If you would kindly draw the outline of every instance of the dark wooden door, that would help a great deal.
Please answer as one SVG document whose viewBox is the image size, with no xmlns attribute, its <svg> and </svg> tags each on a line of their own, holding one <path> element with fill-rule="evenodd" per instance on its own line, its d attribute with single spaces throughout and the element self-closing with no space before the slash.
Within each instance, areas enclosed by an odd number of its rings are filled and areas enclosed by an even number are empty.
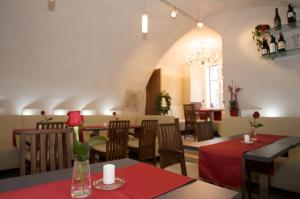
<svg viewBox="0 0 300 199">
<path fill-rule="evenodd" d="M 157 111 L 155 103 L 156 99 L 159 94 L 161 90 L 161 70 L 159 69 L 155 69 L 157 70 L 154 70 L 150 78 L 146 87 L 146 103 L 145 114 L 148 115 L 160 115 L 159 111 Z"/>
</svg>

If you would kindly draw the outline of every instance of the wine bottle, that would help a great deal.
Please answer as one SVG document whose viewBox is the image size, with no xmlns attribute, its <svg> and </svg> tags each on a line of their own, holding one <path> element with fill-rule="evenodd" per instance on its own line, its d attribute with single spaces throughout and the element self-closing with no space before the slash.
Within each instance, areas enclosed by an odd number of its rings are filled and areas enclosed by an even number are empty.
<svg viewBox="0 0 300 199">
<path fill-rule="evenodd" d="M 281 29 L 281 19 L 278 12 L 278 8 L 276 8 L 275 11 L 274 25 L 274 29 L 278 30 Z"/>
<path fill-rule="evenodd" d="M 261 52 L 263 57 L 264 56 L 265 56 L 269 54 L 269 46 L 267 41 L 264 37 L 263 39 Z"/>
<path fill-rule="evenodd" d="M 288 6 L 287 16 L 287 20 L 289 24 L 292 23 L 296 22 L 296 13 L 294 11 L 293 5 L 292 7 L 290 3 Z"/>
<path fill-rule="evenodd" d="M 272 34 L 271 36 L 271 40 L 269 46 L 270 50 L 270 54 L 274 54 L 277 53 L 278 48 L 277 43 L 274 36 Z"/>
<path fill-rule="evenodd" d="M 281 52 L 285 51 L 286 45 L 286 40 L 285 42 L 284 37 L 282 33 L 280 33 L 278 43 L 278 51 Z"/>
</svg>

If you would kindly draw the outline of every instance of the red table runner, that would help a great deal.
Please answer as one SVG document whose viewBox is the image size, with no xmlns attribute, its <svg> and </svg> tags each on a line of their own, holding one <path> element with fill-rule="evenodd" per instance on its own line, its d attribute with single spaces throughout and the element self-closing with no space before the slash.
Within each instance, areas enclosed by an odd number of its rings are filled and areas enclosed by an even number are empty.
<svg viewBox="0 0 300 199">
<path fill-rule="evenodd" d="M 285 136 L 269 135 L 259 134 L 256 141 L 252 144 L 245 144 L 240 142 L 244 139 L 242 137 L 228 141 L 216 144 L 205 146 L 199 148 L 199 176 L 212 182 L 235 187 L 241 187 L 243 182 L 242 175 L 242 160 L 243 154 L 249 151 L 254 150 L 261 147 L 272 143 L 278 140 L 283 138 Z M 267 165 L 268 169 L 272 170 L 267 172 L 272 173 L 273 165 Z"/>
<path fill-rule="evenodd" d="M 92 194 L 87 198 L 92 199 L 100 198 L 111 199 L 131 199 L 152 198 L 160 195 L 164 193 L 168 192 L 192 181 L 194 179 L 184 176 L 183 176 L 160 169 L 153 167 L 153 166 L 141 163 L 139 163 L 134 165 L 122 168 L 116 170 L 116 177 L 122 177 L 126 180 L 126 184 L 122 187 L 118 189 L 111 191 L 107 191 L 97 190 L 92 187 Z M 70 194 L 71 184 L 71 178 L 66 180 L 60 181 L 43 184 L 34 186 L 29 188 L 25 188 L 7 192 L 0 193 L 0 198 L 19 199 L 36 199 L 71 198 Z M 102 177 L 102 173 L 97 173 L 92 175 L 92 181 L 98 179 Z"/>
</svg>

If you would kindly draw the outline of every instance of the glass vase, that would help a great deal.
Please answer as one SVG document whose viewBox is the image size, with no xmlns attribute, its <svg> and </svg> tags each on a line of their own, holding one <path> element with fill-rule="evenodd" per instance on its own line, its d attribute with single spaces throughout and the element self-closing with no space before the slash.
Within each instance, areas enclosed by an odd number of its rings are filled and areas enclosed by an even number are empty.
<svg viewBox="0 0 300 199">
<path fill-rule="evenodd" d="M 250 135 L 252 141 L 257 141 L 257 135 L 256 128 L 251 128 Z"/>
<path fill-rule="evenodd" d="M 71 194 L 72 198 L 84 198 L 88 197 L 91 193 L 91 184 L 90 169 L 89 160 L 83 161 L 81 161 L 75 160 L 73 170 L 72 181 L 71 190 Z"/>
</svg>

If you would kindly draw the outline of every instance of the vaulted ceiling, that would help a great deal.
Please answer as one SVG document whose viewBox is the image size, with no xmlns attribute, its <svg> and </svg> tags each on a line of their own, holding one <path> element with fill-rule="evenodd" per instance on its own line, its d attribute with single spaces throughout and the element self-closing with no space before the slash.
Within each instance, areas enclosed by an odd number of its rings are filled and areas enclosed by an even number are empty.
<svg viewBox="0 0 300 199">
<path fill-rule="evenodd" d="M 239 9 L 243 9 L 251 7 L 268 6 L 286 6 L 290 3 L 296 7 L 300 8 L 300 1 L 298 0 L 167 0 L 171 3 L 181 8 L 195 17 L 197 17 L 198 13 L 198 9 L 199 11 L 199 17 L 202 21 L 212 16 L 220 14 L 226 12 Z"/>
<path fill-rule="evenodd" d="M 47 10 L 47 0 L 2 0 L 0 6 L 0 108 L 9 114 L 20 114 L 24 108 L 35 108 L 44 109 L 50 113 L 55 109 L 95 109 L 100 113 L 106 113 L 112 108 L 123 104 L 126 89 L 143 90 L 153 70 L 160 59 L 177 40 L 195 27 L 195 22 L 179 14 L 175 20 L 170 18 L 170 8 L 159 0 L 146 0 L 146 11 L 149 15 L 149 32 L 146 39 L 141 33 L 141 15 L 144 11 L 142 0 L 71 0 L 56 0 L 54 12 Z M 300 3 L 298 0 L 198 0 L 168 0 L 196 18 L 199 8 L 199 18 L 205 22 L 211 17 L 232 10 L 269 5 L 286 5 L 290 2 L 299 7 Z"/>
</svg>

